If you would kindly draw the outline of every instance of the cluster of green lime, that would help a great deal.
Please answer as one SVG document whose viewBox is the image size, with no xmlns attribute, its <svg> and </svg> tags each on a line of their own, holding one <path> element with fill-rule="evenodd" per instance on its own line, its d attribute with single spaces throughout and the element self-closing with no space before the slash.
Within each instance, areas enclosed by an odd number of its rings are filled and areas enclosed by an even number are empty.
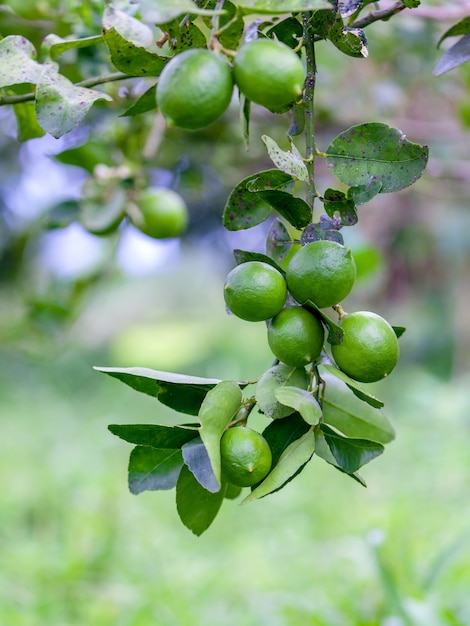
<svg viewBox="0 0 470 626">
<path fill-rule="evenodd" d="M 300 248 L 289 261 L 284 275 L 279 269 L 263 261 L 248 261 L 237 266 L 227 276 L 224 289 L 225 302 L 229 310 L 237 316 L 248 321 L 268 321 L 268 344 L 275 357 L 280 361 L 293 367 L 304 367 L 319 360 L 325 344 L 325 324 L 318 310 L 339 304 L 352 290 L 356 277 L 355 263 L 350 249 L 336 242 L 323 240 L 308 243 Z M 331 354 L 337 366 L 352 379 L 362 382 L 375 382 L 387 376 L 397 364 L 399 354 L 398 341 L 394 330 L 387 321 L 375 313 L 361 311 L 341 316 L 339 324 L 343 332 L 342 342 L 331 346 Z"/>
<path fill-rule="evenodd" d="M 216 121 L 230 105 L 235 82 L 247 99 L 271 109 L 276 110 L 293 103 L 302 94 L 305 78 L 305 71 L 299 56 L 285 44 L 271 39 L 257 39 L 241 46 L 235 56 L 232 67 L 224 56 L 205 48 L 189 49 L 174 56 L 165 67 L 160 76 L 157 89 L 157 99 L 160 110 L 169 125 L 195 131 Z"/>
</svg>

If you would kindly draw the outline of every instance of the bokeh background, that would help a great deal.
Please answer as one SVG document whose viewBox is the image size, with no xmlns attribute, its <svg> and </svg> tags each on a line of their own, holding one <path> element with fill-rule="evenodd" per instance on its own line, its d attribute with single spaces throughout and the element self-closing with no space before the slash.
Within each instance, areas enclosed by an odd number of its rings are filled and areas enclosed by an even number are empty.
<svg viewBox="0 0 470 626">
<path fill-rule="evenodd" d="M 254 106 L 249 151 L 241 138 L 236 98 L 224 119 L 196 134 L 164 129 L 158 116 L 118 117 L 145 87 L 139 79 L 105 86 L 115 103 L 95 106 L 80 128 L 59 140 L 45 137 L 18 144 L 14 114 L 0 106 L 0 473 L 0 623 L 10 626 L 197 626 L 209 624 L 255 626 L 468 626 L 470 622 L 470 475 L 469 366 L 470 334 L 470 63 L 436 79 L 431 72 L 441 53 L 435 48 L 441 34 L 456 20 L 423 16 L 417 10 L 368 27 L 369 59 L 349 59 L 324 43 L 318 44 L 317 145 L 322 150 L 339 131 L 363 121 L 380 121 L 400 128 L 411 141 L 429 144 L 431 157 L 423 178 L 411 188 L 390 196 L 380 196 L 359 210 L 359 224 L 344 235 L 361 265 L 361 278 L 345 305 L 348 310 L 371 309 L 408 330 L 401 340 L 402 360 L 393 377 L 370 387 L 386 402 L 386 411 L 397 429 L 397 438 L 383 456 L 364 468 L 367 490 L 317 460 L 284 490 L 246 507 L 226 501 L 211 529 L 197 539 L 178 522 L 173 492 L 145 493 L 136 498 L 126 490 L 126 468 L 130 447 L 107 432 L 108 423 L 175 423 L 176 413 L 93 370 L 93 366 L 137 366 L 228 379 L 256 379 L 271 363 L 263 324 L 249 324 L 226 314 L 222 293 L 223 278 L 233 265 L 232 248 L 263 251 L 267 225 L 231 235 L 222 229 L 219 218 L 230 189 L 245 176 L 271 166 L 259 137 L 266 132 L 286 148 L 289 120 Z M 187 199 L 192 217 L 189 230 L 180 241 L 153 242 L 127 224 L 108 238 L 93 236 L 74 219 L 84 185 L 94 177 L 112 176 L 121 167 L 140 168 L 151 184 L 172 185 Z M 0 7 L 0 33 L 25 35 L 37 44 L 48 32 L 85 36 L 98 33 L 102 2 L 13 1 Z M 107 66 L 105 50 L 84 48 L 65 57 L 63 71 L 78 80 Z M 317 187 L 322 190 L 335 183 L 321 163 L 317 166 Z M 436 10 L 461 3 L 426 3 Z"/>
</svg>

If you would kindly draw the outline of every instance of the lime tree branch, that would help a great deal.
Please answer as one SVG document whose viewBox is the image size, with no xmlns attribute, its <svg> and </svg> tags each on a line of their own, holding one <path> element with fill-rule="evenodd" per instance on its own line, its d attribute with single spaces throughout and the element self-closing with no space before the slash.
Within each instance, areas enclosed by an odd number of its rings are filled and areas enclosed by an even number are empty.
<svg viewBox="0 0 470 626">
<path fill-rule="evenodd" d="M 379 10 L 372 12 L 365 16 L 353 22 L 350 26 L 350 28 L 363 28 L 377 21 L 386 20 L 407 8 L 403 2 L 395 2 L 392 6 Z"/>
<path fill-rule="evenodd" d="M 119 72 L 109 74 L 95 77 L 91 77 L 82 81 L 75 83 L 75 87 L 80 87 L 91 88 L 98 85 L 137 77 Z M 34 91 L 26 94 L 0 97 L 0 106 L 12 105 L 36 100 Z"/>
<path fill-rule="evenodd" d="M 310 23 L 311 13 L 306 12 L 302 14 L 303 32 L 303 39 L 306 55 L 306 79 L 304 93 L 305 119 L 306 153 L 306 163 L 309 174 L 309 183 L 307 195 L 307 202 L 313 208 L 314 200 L 316 196 L 315 181 L 314 160 L 316 152 L 315 147 L 315 142 L 314 97 L 316 78 L 316 66 L 314 36 Z"/>
</svg>

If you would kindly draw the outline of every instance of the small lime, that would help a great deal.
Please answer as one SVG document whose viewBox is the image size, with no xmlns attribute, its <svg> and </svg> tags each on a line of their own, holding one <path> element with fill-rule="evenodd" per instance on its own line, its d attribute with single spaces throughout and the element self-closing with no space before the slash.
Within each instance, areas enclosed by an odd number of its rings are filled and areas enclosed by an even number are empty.
<svg viewBox="0 0 470 626">
<path fill-rule="evenodd" d="M 293 103 L 302 94 L 305 78 L 305 70 L 299 57 L 293 50 L 283 43 L 269 39 L 257 39 L 241 46 L 234 59 L 233 68 L 235 80 L 241 91 L 249 100 L 268 108 L 277 108 Z"/>
<path fill-rule="evenodd" d="M 299 305 L 285 308 L 270 321 L 268 328 L 268 343 L 273 353 L 281 362 L 294 367 L 302 367 L 314 361 L 320 355 L 324 342 L 324 329 L 321 321 L 311 313 Z"/>
<path fill-rule="evenodd" d="M 286 271 L 286 279 L 289 291 L 296 300 L 302 304 L 309 300 L 320 308 L 332 306 L 341 302 L 350 292 L 354 284 L 356 276 L 356 267 L 350 249 L 336 242 L 325 240 L 319 240 L 307 244 L 300 249 L 290 261 Z"/>
<path fill-rule="evenodd" d="M 188 210 L 184 201 L 180 195 L 171 189 L 155 187 L 146 189 L 138 194 L 135 201 L 138 211 L 131 216 L 134 223 L 144 234 L 157 239 L 176 237 L 180 236 L 186 229 L 188 221 Z"/>
<path fill-rule="evenodd" d="M 233 89 L 233 79 L 231 69 L 225 58 L 220 55 L 203 48 L 187 50 L 178 54 L 165 66 L 160 76 L 157 88 L 157 101 L 161 112 L 169 124 L 186 129 L 193 130 L 202 128 L 217 120 L 227 108 L 231 100 Z"/>
<path fill-rule="evenodd" d="M 261 261 L 250 261 L 237 266 L 227 276 L 224 288 L 224 296 L 227 307 L 234 314 L 242 319 L 249 321 L 264 321 L 276 315 L 285 304 L 287 293 L 286 283 L 281 273 L 274 267 Z"/>
<path fill-rule="evenodd" d="M 227 430 L 221 438 L 221 458 L 223 475 L 233 485 L 241 487 L 251 486 L 261 481 L 270 471 L 272 462 L 272 454 L 269 445 L 264 437 L 259 433 L 247 427 L 234 427 Z"/>
<path fill-rule="evenodd" d="M 362 382 L 373 382 L 383 379 L 393 370 L 398 361 L 399 355 L 399 347 L 396 335 L 390 324 L 382 317 L 372 312 L 360 311 L 345 316 L 339 323 L 344 332 L 342 344 L 332 346 L 332 354 L 337 366 L 349 376 L 355 380 Z"/>
</svg>

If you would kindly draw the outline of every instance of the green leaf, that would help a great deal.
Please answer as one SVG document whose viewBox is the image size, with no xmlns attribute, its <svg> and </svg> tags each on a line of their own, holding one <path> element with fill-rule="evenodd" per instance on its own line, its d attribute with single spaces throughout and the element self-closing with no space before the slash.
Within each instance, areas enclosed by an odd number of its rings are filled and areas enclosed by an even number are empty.
<svg viewBox="0 0 470 626">
<path fill-rule="evenodd" d="M 127 43 L 131 43 L 140 48 L 148 48 L 153 44 L 154 36 L 151 28 L 146 24 L 123 11 L 117 9 L 111 4 L 107 4 L 104 11 L 102 23 L 106 43 L 106 32 L 113 29 Z"/>
<path fill-rule="evenodd" d="M 328 444 L 322 431 L 317 429 L 315 432 L 315 454 L 343 473 L 346 474 L 356 481 L 360 483 L 362 486 L 367 487 L 367 485 L 361 476 L 357 472 L 349 473 L 342 469 L 338 464 Z"/>
<path fill-rule="evenodd" d="M 399 338 L 406 332 L 406 328 L 401 326 L 392 326 L 393 329 L 397 338 Z"/>
<path fill-rule="evenodd" d="M 196 25 L 189 21 L 181 25 L 179 20 L 175 20 L 166 25 L 162 25 L 161 28 L 169 35 L 169 44 L 172 50 L 177 54 L 185 50 L 193 48 L 204 48 L 207 44 L 206 36 L 202 32 Z"/>
<path fill-rule="evenodd" d="M 122 425 L 112 424 L 108 426 L 110 432 L 125 441 L 142 446 L 164 449 L 174 449 L 181 448 L 184 444 L 198 436 L 197 432 L 177 427 L 147 424 L 136 424 Z"/>
<path fill-rule="evenodd" d="M 403 0 L 403 4 L 408 8 L 413 9 L 411 8 L 416 8 L 421 5 L 421 0 Z"/>
<path fill-rule="evenodd" d="M 267 417 L 275 420 L 284 418 L 293 413 L 294 411 L 291 407 L 281 404 L 276 397 L 276 391 L 280 388 L 287 385 L 296 387 L 302 389 L 307 389 L 310 381 L 309 377 L 304 368 L 295 368 L 279 362 L 268 370 L 261 376 L 256 385 L 255 396 L 260 411 Z"/>
<path fill-rule="evenodd" d="M 80 146 L 66 150 L 54 156 L 55 160 L 68 165 L 72 165 L 83 168 L 92 174 L 97 164 L 104 164 L 110 166 L 114 163 L 107 145 L 102 142 L 90 140 Z"/>
<path fill-rule="evenodd" d="M 272 259 L 275 262 L 280 262 L 286 260 L 294 245 L 298 245 L 294 241 L 287 228 L 283 222 L 279 218 L 275 218 L 273 221 L 266 238 L 266 250 L 268 257 Z"/>
<path fill-rule="evenodd" d="M 131 453 L 129 462 L 128 479 L 129 488 L 130 492 L 136 495 L 147 490 L 169 490 L 176 486 L 179 474 L 183 466 L 183 457 L 180 449 L 157 449 L 145 446 L 137 446 Z"/>
<path fill-rule="evenodd" d="M 269 494 L 283 486 L 303 465 L 308 462 L 314 453 L 315 445 L 315 435 L 311 428 L 308 432 L 288 446 L 281 455 L 277 463 L 265 479 L 243 500 L 242 504 L 246 504 Z"/>
<path fill-rule="evenodd" d="M 338 19 L 334 24 L 328 34 L 328 37 L 336 48 L 337 48 L 346 55 L 357 58 L 367 58 L 368 56 L 367 39 L 363 30 L 356 28 L 345 28 L 342 19 Z"/>
<path fill-rule="evenodd" d="M 295 412 L 283 419 L 277 420 L 273 420 L 264 430 L 262 434 L 270 446 L 272 454 L 272 468 L 276 465 L 282 454 L 290 444 L 299 439 L 309 431 L 310 427 L 298 413 Z"/>
<path fill-rule="evenodd" d="M 270 265 L 276 269 L 282 274 L 285 275 L 284 270 L 278 266 L 274 260 L 268 256 L 261 253 L 246 251 L 238 249 L 234 249 L 233 252 L 235 260 L 238 265 L 248 262 L 253 261 L 260 261 Z"/>
<path fill-rule="evenodd" d="M 222 381 L 207 393 L 200 408 L 198 416 L 201 424 L 200 431 L 200 436 L 206 448 L 215 478 L 219 486 L 221 485 L 221 472 L 220 439 L 230 421 L 232 421 L 241 406 L 242 398 L 242 393 L 240 387 L 234 381 Z"/>
<path fill-rule="evenodd" d="M 306 245 L 308 243 L 319 240 L 325 240 L 337 242 L 343 245 L 344 241 L 343 237 L 339 230 L 342 227 L 339 218 L 331 218 L 326 214 L 321 214 L 318 222 L 315 222 L 308 225 L 303 231 L 300 238 L 302 245 Z"/>
<path fill-rule="evenodd" d="M 355 201 L 351 198 L 347 197 L 345 193 L 339 190 L 327 189 L 324 194 L 324 206 L 326 212 L 330 218 L 334 218 L 336 214 L 338 214 L 342 225 L 349 226 L 356 224 L 358 219 L 355 206 Z"/>
<path fill-rule="evenodd" d="M 385 405 L 383 402 L 368 392 L 356 381 L 352 379 L 334 365 L 322 364 L 321 367 L 334 376 L 335 376 L 344 382 L 358 398 L 376 408 L 381 408 Z"/>
<path fill-rule="evenodd" d="M 233 3 L 235 4 L 244 10 L 244 13 L 275 14 L 279 14 L 312 10 L 327 6 L 327 2 L 324 0 L 239 0 Z"/>
<path fill-rule="evenodd" d="M 65 200 L 51 207 L 44 215 L 42 223 L 43 228 L 50 230 L 67 227 L 74 221 L 78 220 L 80 213 L 80 205 L 78 201 L 74 200 Z"/>
<path fill-rule="evenodd" d="M 292 141 L 291 143 L 292 151 L 285 151 L 280 148 L 273 138 L 263 134 L 262 139 L 266 146 L 269 156 L 278 169 L 294 178 L 305 182 L 309 182 L 309 176 L 307 168 L 300 154 Z"/>
<path fill-rule="evenodd" d="M 54 63 L 48 63 L 44 67 L 38 81 L 36 95 L 36 110 L 38 121 L 42 128 L 54 137 L 58 138 L 74 129 L 83 119 L 93 104 L 98 100 L 102 99 L 112 101 L 111 97 L 102 92 L 82 87 L 78 87 L 65 77 L 58 73 L 58 66 Z"/>
<path fill-rule="evenodd" d="M 244 28 L 244 20 L 237 10 L 237 8 L 232 2 L 225 0 L 223 7 L 224 13 L 219 18 L 219 27 L 218 40 L 224 48 L 231 50 L 237 50 Z M 206 3 L 204 8 L 214 10 L 216 5 L 216 0 L 210 0 Z M 210 18 L 203 18 L 206 24 L 210 29 L 212 25 Z"/>
<path fill-rule="evenodd" d="M 298 229 L 303 228 L 311 222 L 312 216 L 312 210 L 308 204 L 303 200 L 293 196 L 289 193 L 281 191 L 264 191 L 257 194 L 265 201 L 280 215 L 293 226 Z"/>
<path fill-rule="evenodd" d="M 381 123 L 372 122 L 351 127 L 337 136 L 327 148 L 327 163 L 335 177 L 343 183 L 352 186 L 360 186 L 377 181 L 383 184 L 379 193 L 387 193 L 397 191 L 411 185 L 422 175 L 428 159 L 428 148 L 408 141 L 401 131 Z"/>
<path fill-rule="evenodd" d="M 82 48 L 100 44 L 103 40 L 102 35 L 81 38 L 65 39 L 55 34 L 49 34 L 44 39 L 41 45 L 41 50 L 43 57 L 47 58 L 50 60 L 54 60 L 68 50 Z"/>
<path fill-rule="evenodd" d="M 111 62 L 119 71 L 132 76 L 159 76 L 171 57 L 165 57 L 151 52 L 142 47 L 136 45 L 122 37 L 114 28 L 104 29 L 104 39 L 111 56 Z"/>
<path fill-rule="evenodd" d="M 437 46 L 439 48 L 441 44 L 446 38 L 463 35 L 470 33 L 470 17 L 466 17 L 451 27 L 446 31 L 444 33 L 438 41 Z"/>
<path fill-rule="evenodd" d="M 371 181 L 364 185 L 355 186 L 348 189 L 348 196 L 356 205 L 360 205 L 364 204 L 368 202 L 378 194 L 381 190 L 383 185 L 381 181 L 375 180 L 377 181 Z"/>
<path fill-rule="evenodd" d="M 228 230 L 233 231 L 251 228 L 263 222 L 271 215 L 273 208 L 269 202 L 269 198 L 257 192 L 261 190 L 283 189 L 288 188 L 293 182 L 292 177 L 277 170 L 268 170 L 263 172 L 259 172 L 244 179 L 233 189 L 227 201 L 223 215 L 223 225 Z"/>
<path fill-rule="evenodd" d="M 327 383 L 323 403 L 323 422 L 334 428 L 342 435 L 351 438 L 365 439 L 383 444 L 388 443 L 394 439 L 395 433 L 391 424 L 383 412 L 379 409 L 371 406 L 357 397 L 346 384 L 328 372 L 321 377 Z"/>
<path fill-rule="evenodd" d="M 293 386 L 285 386 L 275 389 L 275 398 L 282 404 L 292 408 L 300 414 L 307 424 L 314 426 L 320 422 L 322 415 L 322 411 L 318 402 L 309 391 Z"/>
<path fill-rule="evenodd" d="M 120 117 L 134 116 L 142 114 L 157 108 L 156 85 L 153 85 L 143 93 L 126 111 L 119 116 Z"/>
<path fill-rule="evenodd" d="M 361 439 L 346 438 L 339 435 L 325 425 L 321 425 L 324 433 L 326 441 L 337 463 L 338 467 L 347 473 L 352 474 L 357 471 L 361 467 L 383 453 L 384 449 L 383 444 Z"/>
<path fill-rule="evenodd" d="M 223 13 L 223 11 L 202 9 L 198 7 L 192 0 L 173 0 L 170 2 L 167 0 L 140 0 L 139 4 L 141 16 L 144 21 L 149 23 L 164 24 L 178 17 L 187 13 L 194 15 L 207 15 L 209 16 Z"/>
<path fill-rule="evenodd" d="M 34 102 L 25 102 L 14 105 L 13 109 L 16 117 L 18 130 L 18 139 L 20 142 L 24 142 L 34 138 L 42 137 L 46 134 L 42 127 L 38 123 Z"/>
<path fill-rule="evenodd" d="M 201 485 L 205 489 L 212 493 L 218 492 L 222 487 L 215 476 L 209 456 L 206 448 L 200 437 L 196 437 L 182 446 L 182 451 L 184 462 L 191 471 L 196 479 Z"/>
<path fill-rule="evenodd" d="M 184 465 L 180 473 L 176 486 L 176 503 L 178 513 L 183 524 L 197 536 L 201 535 L 210 525 L 216 517 L 224 498 L 225 488 L 220 489 L 217 493 L 212 493 L 203 488 L 189 469 Z"/>
<path fill-rule="evenodd" d="M 0 88 L 12 85 L 27 83 L 37 84 L 42 70 L 42 65 L 36 62 L 37 54 L 35 49 L 32 43 L 24 37 L 15 35 L 11 35 L 0 40 Z"/>
<path fill-rule="evenodd" d="M 470 60 L 470 32 L 462 37 L 459 41 L 448 49 L 441 57 L 434 68 L 433 75 L 435 76 L 439 76 L 449 71 Z"/>
<path fill-rule="evenodd" d="M 267 31 L 266 33 L 269 37 L 274 38 L 289 46 L 291 48 L 296 48 L 303 36 L 303 30 L 302 25 L 299 20 L 294 17 L 289 17 L 281 21 Z"/>
<path fill-rule="evenodd" d="M 153 370 L 146 368 L 117 368 L 95 367 L 96 370 L 116 378 L 138 391 L 154 397 L 164 404 L 180 412 L 192 415 L 198 415 L 199 409 L 208 391 L 217 385 L 221 380 L 203 378 Z"/>
<path fill-rule="evenodd" d="M 328 330 L 328 336 L 327 341 L 332 345 L 337 345 L 342 343 L 343 335 L 343 329 L 339 325 L 334 322 L 320 309 L 311 301 L 307 300 L 302 306 L 312 310 L 322 321 L 326 326 Z"/>
</svg>

